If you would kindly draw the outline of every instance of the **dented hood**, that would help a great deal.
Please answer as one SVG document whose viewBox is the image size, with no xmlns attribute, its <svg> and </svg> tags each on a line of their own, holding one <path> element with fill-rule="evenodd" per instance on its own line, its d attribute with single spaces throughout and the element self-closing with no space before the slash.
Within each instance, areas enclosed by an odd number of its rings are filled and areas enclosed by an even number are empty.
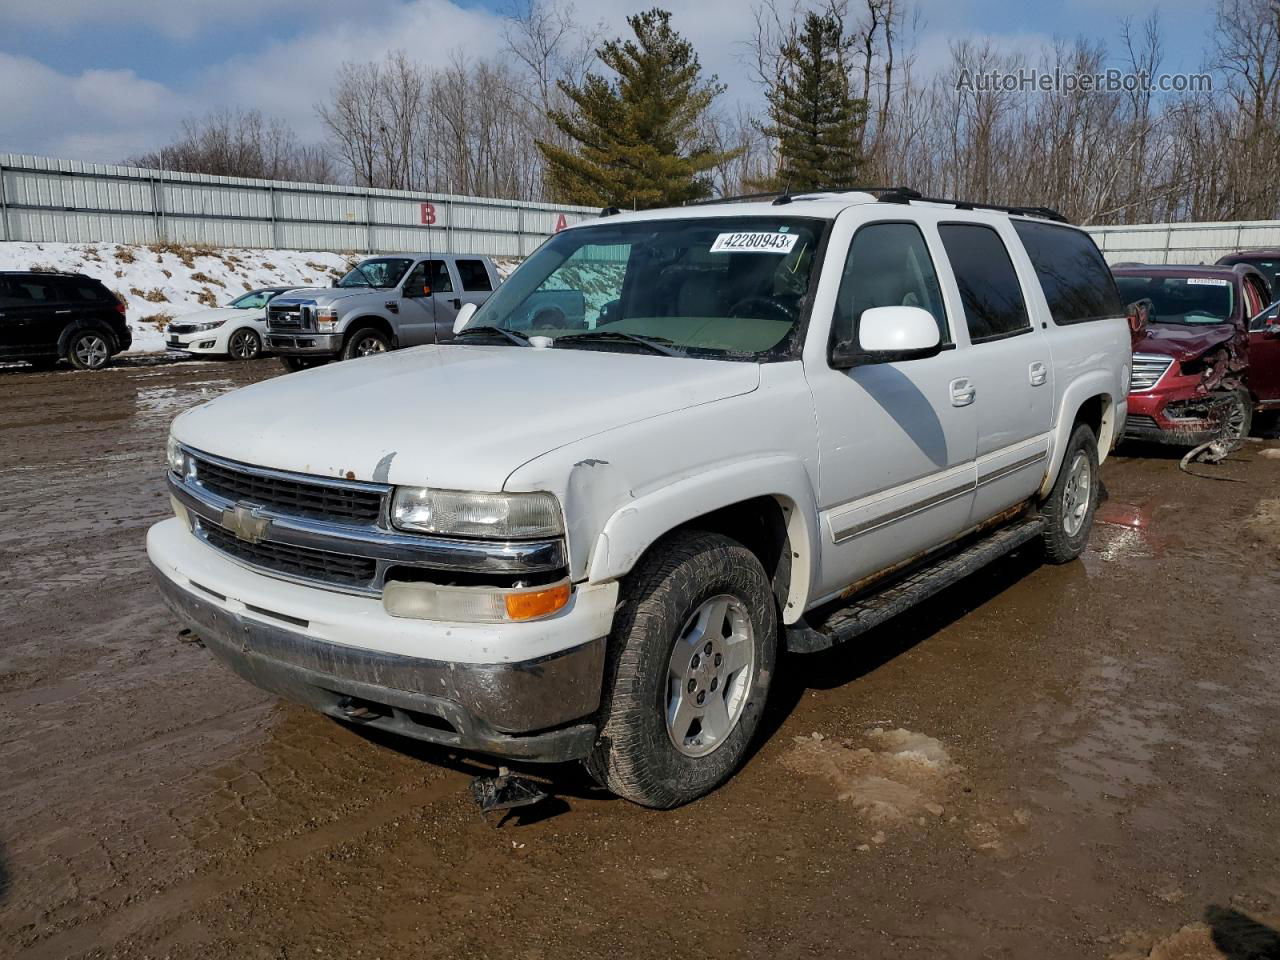
<svg viewBox="0 0 1280 960">
<path fill-rule="evenodd" d="M 1144 332 L 1145 336 L 1134 345 L 1134 353 L 1151 353 L 1164 355 L 1179 359 L 1189 359 L 1199 357 L 1211 348 L 1228 342 L 1238 333 L 1234 324 L 1193 325 L 1155 323 L 1148 324 Z"/>
<path fill-rule="evenodd" d="M 173 423 L 176 439 L 194 448 L 242 462 L 284 470 L 360 480 L 461 489 L 498 490 L 516 467 L 559 446 L 637 421 L 748 392 L 759 386 L 759 367 L 754 363 L 678 358 L 636 353 L 450 344 L 417 348 L 332 364 L 241 388 L 186 412 Z"/>
</svg>

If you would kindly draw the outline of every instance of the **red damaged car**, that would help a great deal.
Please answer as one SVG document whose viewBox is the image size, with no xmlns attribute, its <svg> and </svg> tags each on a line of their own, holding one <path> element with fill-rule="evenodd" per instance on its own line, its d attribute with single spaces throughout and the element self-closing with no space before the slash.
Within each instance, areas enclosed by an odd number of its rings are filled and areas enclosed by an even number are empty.
<svg viewBox="0 0 1280 960">
<path fill-rule="evenodd" d="M 1270 288 L 1262 274 L 1250 265 L 1229 266 L 1129 265 L 1112 269 L 1123 300 L 1146 324 L 1136 332 L 1126 437 L 1193 447 L 1217 439 L 1234 439 L 1249 435 L 1254 407 L 1268 407 L 1280 401 L 1280 326 L 1265 321 Z"/>
</svg>

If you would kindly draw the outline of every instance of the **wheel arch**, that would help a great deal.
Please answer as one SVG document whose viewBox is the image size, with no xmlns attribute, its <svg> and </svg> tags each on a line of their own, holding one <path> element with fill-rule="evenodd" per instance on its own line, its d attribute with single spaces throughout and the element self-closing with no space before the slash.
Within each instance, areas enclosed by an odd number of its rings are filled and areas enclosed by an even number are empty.
<svg viewBox="0 0 1280 960">
<path fill-rule="evenodd" d="M 85 331 L 91 331 L 104 335 L 111 349 L 112 356 L 120 352 L 120 343 L 116 332 L 105 322 L 92 318 L 76 318 L 68 323 L 60 333 L 57 343 L 57 351 L 59 358 L 66 359 L 68 355 L 70 342 L 79 333 Z"/>
<path fill-rule="evenodd" d="M 397 346 L 397 336 L 391 323 L 384 317 L 377 314 L 363 314 L 349 321 L 343 333 L 343 343 L 344 347 L 348 344 L 355 333 L 362 329 L 369 328 L 374 328 L 386 335 L 392 347 Z"/>
<path fill-rule="evenodd" d="M 1047 496 L 1053 487 L 1072 433 L 1078 423 L 1085 423 L 1091 427 L 1097 440 L 1099 465 L 1105 461 L 1117 438 L 1117 406 L 1110 379 L 1105 372 L 1099 371 L 1095 375 L 1075 380 L 1063 394 L 1051 438 L 1051 457 L 1049 467 L 1039 492 L 1041 497 Z"/>
<path fill-rule="evenodd" d="M 619 578 L 629 572 L 660 540 L 679 530 L 701 529 L 720 533 L 746 546 L 759 558 L 774 587 L 784 622 L 790 623 L 798 619 L 805 609 L 816 570 L 815 556 L 819 543 L 812 489 L 802 465 L 784 457 L 708 470 L 627 502 L 609 516 L 594 543 L 587 569 L 588 579 L 595 582 Z"/>
</svg>

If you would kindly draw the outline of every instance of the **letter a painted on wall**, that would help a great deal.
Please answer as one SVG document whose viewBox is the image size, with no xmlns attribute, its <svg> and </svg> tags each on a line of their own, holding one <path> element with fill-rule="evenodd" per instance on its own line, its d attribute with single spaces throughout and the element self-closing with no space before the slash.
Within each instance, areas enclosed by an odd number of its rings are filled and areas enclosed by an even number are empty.
<svg viewBox="0 0 1280 960">
<path fill-rule="evenodd" d="M 554 232 L 559 232 L 567 227 L 566 217 L 562 212 L 558 217 L 555 225 Z"/>
<path fill-rule="evenodd" d="M 423 201 L 420 205 L 420 213 L 421 223 L 428 226 L 436 224 L 436 211 L 433 203 Z"/>
</svg>

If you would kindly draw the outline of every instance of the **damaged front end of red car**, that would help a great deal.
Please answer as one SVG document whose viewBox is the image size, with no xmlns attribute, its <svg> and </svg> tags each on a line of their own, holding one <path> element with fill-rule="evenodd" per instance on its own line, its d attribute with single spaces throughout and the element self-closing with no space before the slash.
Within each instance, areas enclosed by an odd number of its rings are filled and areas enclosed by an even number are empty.
<svg viewBox="0 0 1280 960">
<path fill-rule="evenodd" d="M 1130 307 L 1131 329 L 1134 334 L 1134 351 L 1126 430 L 1127 438 L 1192 447 L 1212 441 L 1237 428 L 1241 408 L 1249 409 L 1249 396 L 1245 382 L 1248 365 L 1248 334 L 1243 324 L 1224 323 L 1199 328 L 1146 322 L 1147 306 L 1140 302 Z"/>
</svg>

